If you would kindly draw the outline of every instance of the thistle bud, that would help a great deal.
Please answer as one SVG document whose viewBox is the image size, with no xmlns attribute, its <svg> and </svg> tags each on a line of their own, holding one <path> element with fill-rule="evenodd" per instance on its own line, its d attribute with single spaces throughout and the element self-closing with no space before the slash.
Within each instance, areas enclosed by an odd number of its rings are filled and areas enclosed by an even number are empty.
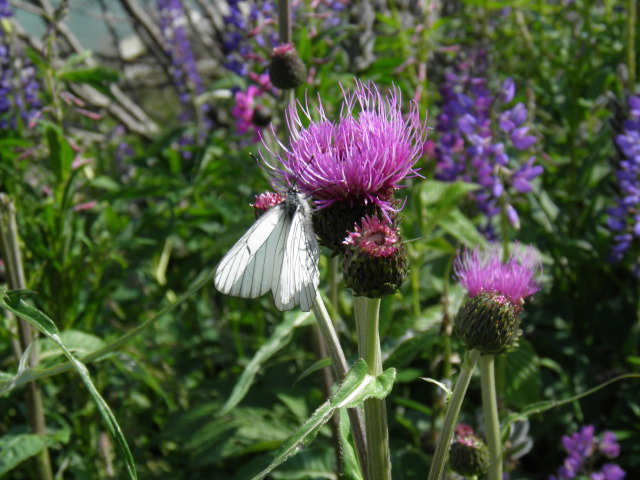
<svg viewBox="0 0 640 480">
<path fill-rule="evenodd" d="M 278 205 L 284 201 L 284 196 L 280 193 L 266 192 L 256 196 L 255 203 L 251 205 L 254 209 L 254 213 L 256 218 L 257 219 L 265 213 L 270 209 Z"/>
<path fill-rule="evenodd" d="M 497 355 L 511 350 L 517 346 L 517 339 L 520 335 L 518 314 L 521 309 L 518 305 L 513 305 L 507 297 L 495 292 L 484 292 L 469 299 L 461 308 L 455 318 L 454 327 L 454 332 L 463 342 L 468 349 L 478 349 L 483 354 Z"/>
<path fill-rule="evenodd" d="M 276 47 L 272 50 L 271 57 L 271 62 L 269 68 L 269 76 L 272 84 L 276 87 L 282 89 L 290 89 L 298 87 L 306 82 L 307 70 L 303 62 L 293 44 L 284 44 Z"/>
<path fill-rule="evenodd" d="M 351 232 L 344 242 L 346 246 L 343 262 L 344 279 L 347 286 L 353 290 L 354 295 L 372 298 L 380 298 L 395 293 L 407 277 L 408 265 L 406 250 L 400 237 L 398 229 L 387 224 L 376 217 L 364 217 L 361 222 L 361 226 L 355 224 L 355 231 Z"/>
<path fill-rule="evenodd" d="M 463 435 L 456 435 L 455 439 L 450 448 L 449 460 L 451 468 L 457 473 L 464 476 L 483 476 L 488 470 L 490 459 L 490 455 L 487 445 L 477 436 L 472 433 Z"/>
<path fill-rule="evenodd" d="M 272 119 L 272 113 L 270 109 L 262 105 L 256 105 L 253 110 L 252 117 L 252 122 L 258 127 L 265 127 L 269 125 Z"/>
<path fill-rule="evenodd" d="M 364 217 L 369 216 L 377 216 L 381 214 L 380 209 L 373 204 L 355 203 L 347 201 L 341 201 L 316 211 L 313 216 L 314 230 L 318 236 L 321 244 L 331 249 L 336 253 L 344 253 L 346 249 L 345 236 L 353 229 L 354 225 Z"/>
</svg>

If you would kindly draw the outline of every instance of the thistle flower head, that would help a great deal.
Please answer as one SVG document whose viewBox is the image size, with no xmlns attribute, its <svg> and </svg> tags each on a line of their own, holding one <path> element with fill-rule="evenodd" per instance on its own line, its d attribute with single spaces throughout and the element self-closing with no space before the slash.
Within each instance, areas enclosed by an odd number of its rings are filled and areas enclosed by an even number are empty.
<svg viewBox="0 0 640 480">
<path fill-rule="evenodd" d="M 517 346 L 517 340 L 521 333 L 519 329 L 519 318 L 524 298 L 538 291 L 540 287 L 537 274 L 541 268 L 541 263 L 535 251 L 530 247 L 521 250 L 517 249 L 505 263 L 500 260 L 500 248 L 494 247 L 485 251 L 478 249 L 466 250 L 457 257 L 454 263 L 454 270 L 459 282 L 469 293 L 471 297 L 461 308 L 455 318 L 454 330 L 468 349 L 478 349 L 483 354 L 497 355 L 509 351 Z"/>
<path fill-rule="evenodd" d="M 514 304 L 520 304 L 523 299 L 537 292 L 541 286 L 538 277 L 542 267 L 540 260 L 536 252 L 532 247 L 516 248 L 506 262 L 501 261 L 499 247 L 495 246 L 487 250 L 482 250 L 478 247 L 472 250 L 468 249 L 459 254 L 454 263 L 454 270 L 459 282 L 468 292 L 470 296 L 474 297 L 483 292 L 492 292 L 503 296 Z"/>
<path fill-rule="evenodd" d="M 399 247 L 401 246 L 399 233 L 397 229 L 387 224 L 376 217 L 366 217 L 362 219 L 361 226 L 357 224 L 354 227 L 354 231 L 349 233 L 343 243 L 352 247 L 372 257 L 390 257 L 397 253 Z"/>
<path fill-rule="evenodd" d="M 376 217 L 364 217 L 361 221 L 360 225 L 356 224 L 353 230 L 343 242 L 346 246 L 343 262 L 344 279 L 347 286 L 352 289 L 355 295 L 373 298 L 378 298 L 392 294 L 400 287 L 406 278 L 408 267 L 406 251 L 397 228 Z"/>
<path fill-rule="evenodd" d="M 306 128 L 297 108 L 293 105 L 286 114 L 291 136 L 289 147 L 282 145 L 285 154 L 276 156 L 283 166 L 273 174 L 283 186 L 295 183 L 301 191 L 314 197 L 316 209 L 316 231 L 323 243 L 338 252 L 343 250 L 343 241 L 347 233 L 359 219 L 366 215 L 382 215 L 390 224 L 398 209 L 393 192 L 403 186 L 404 179 L 418 175 L 415 165 L 422 153 L 426 128 L 420 121 L 416 103 L 412 104 L 409 115 L 404 119 L 400 107 L 401 99 L 399 89 L 394 88 L 386 95 L 381 94 L 375 84 L 356 81 L 354 91 L 343 91 L 344 99 L 338 121 L 330 121 L 320 103 L 316 109 L 318 118 L 314 120 L 307 104 L 302 113 L 310 122 Z"/>
<path fill-rule="evenodd" d="M 418 175 L 414 166 L 421 154 L 426 128 L 420 122 L 417 106 L 414 102 L 406 121 L 400 109 L 401 97 L 399 88 L 394 88 L 384 97 L 374 83 L 363 83 L 356 80 L 356 88 L 351 92 L 345 91 L 339 120 L 330 121 L 321 104 L 317 107 L 318 119 L 313 121 L 308 105 L 302 109 L 303 116 L 311 121 L 308 127 L 303 127 L 303 122 L 296 106 L 291 106 L 287 113 L 287 120 L 291 133 L 290 145 L 282 156 L 278 155 L 283 167 L 277 174 L 287 184 L 295 182 L 302 192 L 313 195 L 318 209 L 326 208 L 336 203 L 346 201 L 351 204 L 374 204 L 387 213 L 393 211 L 393 191 L 402 186 L 404 179 Z"/>
</svg>

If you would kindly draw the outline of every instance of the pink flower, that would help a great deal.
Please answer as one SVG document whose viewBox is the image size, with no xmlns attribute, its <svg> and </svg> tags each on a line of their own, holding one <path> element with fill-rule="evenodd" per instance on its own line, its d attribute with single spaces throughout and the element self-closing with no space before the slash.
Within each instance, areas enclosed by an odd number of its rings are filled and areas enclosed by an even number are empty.
<svg viewBox="0 0 640 480">
<path fill-rule="evenodd" d="M 339 119 L 334 122 L 328 118 L 321 103 L 316 109 L 318 120 L 313 120 L 308 104 L 302 107 L 303 121 L 296 106 L 291 106 L 287 113 L 287 121 L 291 135 L 289 148 L 283 145 L 284 155 L 272 153 L 282 164 L 281 171 L 272 167 L 279 182 L 283 185 L 296 184 L 301 191 L 314 197 L 316 207 L 321 209 L 346 200 L 350 205 L 376 205 L 386 214 L 395 210 L 393 193 L 406 178 L 417 176 L 416 162 L 422 155 L 426 132 L 426 126 L 420 123 L 417 104 L 413 101 L 408 117 L 404 118 L 401 111 L 401 96 L 398 88 L 394 88 L 386 95 L 381 94 L 375 84 L 356 81 L 356 87 L 353 92 L 343 90 L 344 98 Z"/>
<path fill-rule="evenodd" d="M 479 246 L 472 250 L 467 249 L 460 253 L 454 263 L 454 270 L 459 282 L 468 292 L 470 296 L 474 297 L 483 292 L 490 292 L 502 295 L 508 299 L 514 304 L 521 304 L 522 300 L 538 291 L 541 287 L 539 280 L 539 274 L 543 268 L 537 252 L 531 247 L 516 248 L 507 261 L 503 263 L 500 257 L 501 253 L 499 246 L 494 246 L 486 250 L 481 250 Z"/>
<path fill-rule="evenodd" d="M 390 257 L 396 254 L 401 244 L 398 230 L 385 223 L 376 217 L 364 217 L 361 222 L 361 226 L 356 223 L 354 232 L 351 231 L 343 243 L 346 245 L 352 245 L 359 251 L 373 257 Z"/>
</svg>

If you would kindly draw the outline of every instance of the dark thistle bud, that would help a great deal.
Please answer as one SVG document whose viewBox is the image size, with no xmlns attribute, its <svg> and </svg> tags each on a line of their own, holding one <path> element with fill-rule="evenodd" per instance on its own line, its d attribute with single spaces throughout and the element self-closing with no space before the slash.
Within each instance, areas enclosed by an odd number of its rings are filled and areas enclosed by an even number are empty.
<svg viewBox="0 0 640 480">
<path fill-rule="evenodd" d="M 538 274 L 542 267 L 538 254 L 532 247 L 523 248 L 516 244 L 513 252 L 506 262 L 501 262 L 501 251 L 498 245 L 482 251 L 479 247 L 459 253 L 454 263 L 454 270 L 459 282 L 468 292 L 471 298 L 465 303 L 456 316 L 454 330 L 469 349 L 478 349 L 483 354 L 500 354 L 516 347 L 516 341 L 520 334 L 518 317 L 524 303 L 524 298 L 533 294 L 540 289 Z"/>
<path fill-rule="evenodd" d="M 321 244 L 331 249 L 336 253 L 344 253 L 346 249 L 345 238 L 353 228 L 355 224 L 363 218 L 368 216 L 372 217 L 381 215 L 381 209 L 372 203 L 366 204 L 344 200 L 335 203 L 325 208 L 316 210 L 313 217 L 314 229 L 319 238 Z"/>
<path fill-rule="evenodd" d="M 483 476 L 488 470 L 490 459 L 490 455 L 487 445 L 478 437 L 472 433 L 467 433 L 461 435 L 457 434 L 450 448 L 449 460 L 451 468 L 457 473 L 464 476 Z"/>
<path fill-rule="evenodd" d="M 263 215 L 267 211 L 272 208 L 278 205 L 284 201 L 284 196 L 280 193 L 266 192 L 255 196 L 256 198 L 255 203 L 251 205 L 254 209 L 256 219 Z"/>
<path fill-rule="evenodd" d="M 513 349 L 517 346 L 517 340 L 520 334 L 518 314 L 522 308 L 518 305 L 514 305 L 508 298 L 496 292 L 483 292 L 469 299 L 461 308 L 455 318 L 454 331 L 469 350 L 477 349 L 483 354 L 499 355 Z"/>
<path fill-rule="evenodd" d="M 252 118 L 252 122 L 258 127 L 265 127 L 269 125 L 272 119 L 272 113 L 270 109 L 262 105 L 256 105 L 253 111 Z"/>
<path fill-rule="evenodd" d="M 355 231 L 350 233 L 344 242 L 346 246 L 343 262 L 344 279 L 347 286 L 353 290 L 354 295 L 372 298 L 380 298 L 395 293 L 407 277 L 408 265 L 406 250 L 400 236 L 398 229 L 375 217 L 364 217 L 361 222 L 361 226 L 355 224 Z"/>
<path fill-rule="evenodd" d="M 290 89 L 298 87 L 306 82 L 307 72 L 306 67 L 303 62 L 293 44 L 284 44 L 276 47 L 272 50 L 271 57 L 271 62 L 269 68 L 269 76 L 272 84 L 276 87 L 282 89 Z"/>
</svg>

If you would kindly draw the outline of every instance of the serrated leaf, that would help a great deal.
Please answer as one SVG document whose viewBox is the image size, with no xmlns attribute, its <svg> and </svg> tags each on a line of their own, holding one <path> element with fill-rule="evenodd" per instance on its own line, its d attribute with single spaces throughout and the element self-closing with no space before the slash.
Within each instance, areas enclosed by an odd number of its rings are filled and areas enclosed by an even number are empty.
<svg viewBox="0 0 640 480">
<path fill-rule="evenodd" d="M 86 368 L 67 348 L 62 341 L 58 330 L 54 322 L 42 312 L 24 302 L 16 292 L 7 292 L 0 300 L 0 305 L 26 321 L 43 333 L 59 347 L 79 374 L 82 381 L 89 391 L 95 402 L 108 430 L 112 437 L 119 455 L 125 464 L 129 478 L 137 479 L 135 465 L 132 455 L 125 438 L 110 408 L 95 387 Z"/>
<path fill-rule="evenodd" d="M 244 370 L 234 388 L 229 398 L 218 414 L 221 416 L 225 415 L 238 405 L 247 393 L 256 375 L 259 371 L 263 364 L 290 341 L 292 333 L 298 327 L 311 324 L 314 320 L 309 312 L 305 313 L 285 316 L 285 321 L 278 326 L 271 337 L 265 344 L 260 347 Z"/>
<path fill-rule="evenodd" d="M 342 451 L 343 468 L 342 477 L 345 480 L 363 480 L 362 474 L 360 468 L 355 449 L 351 441 L 350 432 L 350 424 L 348 414 L 346 410 L 342 409 L 339 411 L 340 415 L 340 439 Z"/>
<path fill-rule="evenodd" d="M 285 442 L 270 465 L 251 480 L 261 480 L 274 469 L 305 448 L 312 442 L 320 429 L 331 417 L 337 408 L 353 408 L 370 398 L 384 399 L 390 392 L 396 377 L 396 371 L 392 368 L 385 371 L 376 378 L 368 374 L 368 367 L 364 359 L 359 359 L 347 374 L 342 384 L 329 400 L 319 407 L 305 423 L 293 434 Z"/>
</svg>

